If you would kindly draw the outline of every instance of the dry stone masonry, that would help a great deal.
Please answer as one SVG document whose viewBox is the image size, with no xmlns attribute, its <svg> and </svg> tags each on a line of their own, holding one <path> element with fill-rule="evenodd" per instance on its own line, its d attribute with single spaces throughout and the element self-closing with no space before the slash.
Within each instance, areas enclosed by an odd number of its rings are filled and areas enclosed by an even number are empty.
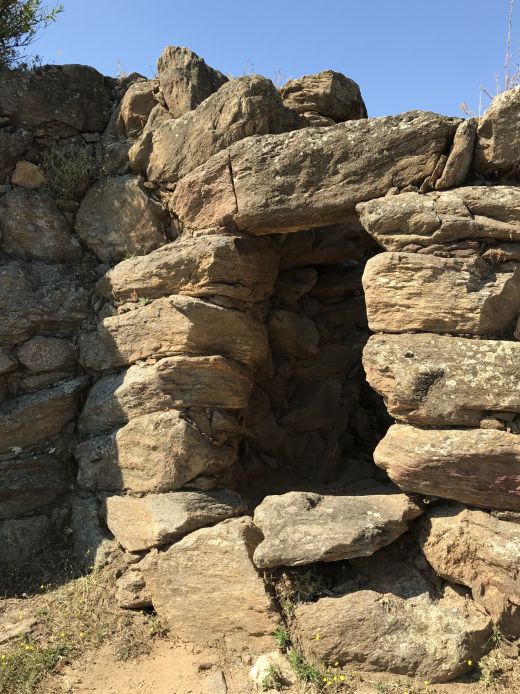
<svg viewBox="0 0 520 694">
<path fill-rule="evenodd" d="M 77 556 L 98 567 L 117 558 L 125 568 L 115 586 L 120 606 L 129 609 L 153 607 L 179 637 L 190 642 L 221 641 L 229 648 L 272 655 L 272 631 L 283 624 L 305 657 L 320 667 L 337 663 L 442 682 L 452 680 L 489 648 L 494 627 L 510 638 L 520 637 L 520 387 L 520 172 L 520 87 L 499 95 L 483 118 L 464 120 L 418 111 L 370 120 L 357 83 L 333 70 L 292 80 L 280 89 L 259 75 L 229 79 L 186 48 L 168 46 L 158 62 L 158 78 L 107 78 L 88 67 L 69 65 L 0 73 L 0 569 L 28 563 L 56 537 L 71 538 Z M 280 581 L 296 581 L 302 570 L 311 571 L 322 591 L 281 600 Z"/>
</svg>

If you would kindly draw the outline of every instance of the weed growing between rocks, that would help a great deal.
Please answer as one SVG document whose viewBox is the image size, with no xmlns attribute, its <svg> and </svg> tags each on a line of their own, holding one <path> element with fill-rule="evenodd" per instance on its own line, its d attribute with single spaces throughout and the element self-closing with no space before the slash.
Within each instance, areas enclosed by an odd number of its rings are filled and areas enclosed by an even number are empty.
<svg viewBox="0 0 520 694">
<path fill-rule="evenodd" d="M 44 151 L 42 159 L 42 166 L 48 187 L 57 197 L 62 199 L 80 201 L 87 190 L 99 176 L 100 168 L 95 153 L 92 148 L 86 144 L 69 143 L 64 145 L 52 145 Z"/>
</svg>

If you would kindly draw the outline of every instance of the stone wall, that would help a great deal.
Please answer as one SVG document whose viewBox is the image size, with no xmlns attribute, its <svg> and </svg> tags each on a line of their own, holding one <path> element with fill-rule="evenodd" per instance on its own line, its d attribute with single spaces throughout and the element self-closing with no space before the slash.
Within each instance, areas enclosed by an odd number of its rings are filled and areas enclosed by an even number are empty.
<svg viewBox="0 0 520 694">
<path fill-rule="evenodd" d="M 116 587 L 123 608 L 153 607 L 187 641 L 224 640 L 231 649 L 270 650 L 272 630 L 284 619 L 307 658 L 448 681 L 488 648 L 493 624 L 507 636 L 520 637 L 519 586 L 515 567 L 520 554 L 519 497 L 517 322 L 520 311 L 518 167 L 520 88 L 503 94 L 478 123 L 419 111 L 369 120 L 357 84 L 332 70 L 292 81 L 278 91 L 270 81 L 257 75 L 229 80 L 187 49 L 168 47 L 158 62 L 158 78 L 105 79 L 89 67 L 66 66 L 0 74 L 0 287 L 4 321 L 0 329 L 1 564 L 24 563 L 54 535 L 71 537 L 77 554 L 89 565 L 119 557 L 126 567 Z M 283 612 L 279 586 L 302 567 L 313 571 L 327 589 Z M 59 181 L 56 161 L 83 168 L 76 188 Z"/>
</svg>

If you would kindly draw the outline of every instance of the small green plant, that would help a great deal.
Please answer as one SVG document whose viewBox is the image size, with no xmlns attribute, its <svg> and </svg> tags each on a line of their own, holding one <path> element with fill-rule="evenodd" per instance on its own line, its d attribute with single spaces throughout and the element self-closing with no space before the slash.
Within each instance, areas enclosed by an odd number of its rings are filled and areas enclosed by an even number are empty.
<svg viewBox="0 0 520 694">
<path fill-rule="evenodd" d="M 291 649 L 287 655 L 288 661 L 292 669 L 300 681 L 303 682 L 320 686 L 323 681 L 323 677 L 318 669 L 313 665 L 306 661 L 304 657 L 295 649 Z"/>
<path fill-rule="evenodd" d="M 152 304 L 152 299 L 150 298 L 144 297 L 140 297 L 138 300 L 139 305 L 141 306 L 145 306 L 150 304 L 151 302 Z"/>
<path fill-rule="evenodd" d="M 71 144 L 57 145 L 51 146 L 44 151 L 42 159 L 42 166 L 48 187 L 58 198 L 70 200 L 80 201 L 87 190 L 99 176 L 99 165 L 95 154 L 87 144 Z"/>
<path fill-rule="evenodd" d="M 278 666 L 272 664 L 269 665 L 267 673 L 263 679 L 261 685 L 263 691 L 267 691 L 271 690 L 280 691 L 284 688 L 284 680 L 281 672 Z"/>
<path fill-rule="evenodd" d="M 66 642 L 62 641 L 43 647 L 39 646 L 28 641 L 20 641 L 11 647 L 9 651 L 0 656 L 0 692 L 7 694 L 28 694 L 34 691 L 39 682 L 49 673 L 53 671 L 60 662 L 66 659 L 70 649 Z"/>
<path fill-rule="evenodd" d="M 497 685 L 503 672 L 503 659 L 501 655 L 498 651 L 493 651 L 479 660 L 478 664 L 479 674 L 479 681 L 484 687 L 489 688 L 493 687 Z"/>
<path fill-rule="evenodd" d="M 291 644 L 291 640 L 288 630 L 283 628 L 280 628 L 275 630 L 272 634 L 275 640 L 278 647 L 281 651 L 286 651 Z"/>
<path fill-rule="evenodd" d="M 36 40 L 39 30 L 43 29 L 56 20 L 57 16 L 63 11 L 63 6 L 59 5 L 52 8 L 43 7 L 43 0 L 0 0 L 0 69 L 9 69 L 17 67 L 27 68 L 33 66 L 29 63 L 38 63 L 37 57 L 28 63 L 23 61 L 27 58 L 23 51 Z"/>
</svg>

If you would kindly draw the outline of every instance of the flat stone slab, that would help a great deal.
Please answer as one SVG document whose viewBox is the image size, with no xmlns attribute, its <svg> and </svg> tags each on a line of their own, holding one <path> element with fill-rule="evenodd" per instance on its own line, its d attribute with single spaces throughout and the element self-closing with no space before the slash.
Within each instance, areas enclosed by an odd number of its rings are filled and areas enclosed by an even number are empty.
<svg viewBox="0 0 520 694">
<path fill-rule="evenodd" d="M 520 436 L 509 432 L 483 429 L 425 429 L 397 423 L 391 427 L 374 452 L 374 460 L 376 464 L 386 470 L 392 481 L 405 491 L 450 499 L 484 508 L 520 511 Z"/>
<path fill-rule="evenodd" d="M 491 336 L 496 336 L 512 326 L 520 309 L 520 269 L 495 271 L 481 259 L 442 258 L 431 255 L 387 252 L 371 258 L 366 265 L 363 280 L 369 327 L 374 332 L 400 333 L 414 331 Z"/>
<path fill-rule="evenodd" d="M 373 492 L 358 496 L 322 495 L 310 492 L 291 492 L 278 496 L 269 496 L 255 509 L 254 522 L 264 535 L 264 539 L 255 550 L 254 559 L 256 565 L 261 568 L 269 568 L 284 565 L 294 566 L 323 561 L 335 561 L 370 555 L 382 547 L 392 542 L 408 529 L 408 522 L 422 513 L 421 508 L 407 496 L 382 487 L 376 487 Z"/>
<path fill-rule="evenodd" d="M 363 353 L 363 362 L 368 382 L 384 398 L 389 414 L 401 421 L 414 424 L 439 426 L 443 425 L 478 426 L 488 412 L 520 412 L 520 343 L 501 340 L 478 340 L 431 334 L 417 334 L 385 335 L 381 334 L 370 337 Z"/>
<path fill-rule="evenodd" d="M 179 491 L 165 494 L 150 494 L 141 498 L 126 496 L 115 496 L 107 497 L 104 502 L 104 515 L 107 525 L 117 540 L 127 551 L 135 552 L 170 543 L 182 536 L 199 528 L 210 525 L 239 514 L 243 510 L 243 501 L 237 494 L 227 491 L 202 492 L 196 491 Z"/>
</svg>

